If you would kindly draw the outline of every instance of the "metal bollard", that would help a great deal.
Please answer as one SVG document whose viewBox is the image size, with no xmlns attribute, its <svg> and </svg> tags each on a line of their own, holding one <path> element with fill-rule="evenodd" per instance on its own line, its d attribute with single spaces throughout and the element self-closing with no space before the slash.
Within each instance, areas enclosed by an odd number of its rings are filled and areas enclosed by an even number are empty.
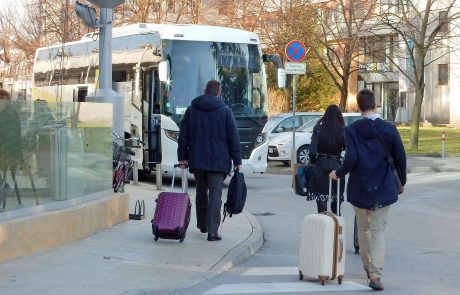
<svg viewBox="0 0 460 295">
<path fill-rule="evenodd" d="M 442 131 L 442 138 L 441 136 L 442 143 L 442 147 L 441 145 L 442 151 L 441 150 L 442 155 L 442 159 L 445 159 L 445 143 L 446 139 L 445 130 L 444 128 Z"/>
<path fill-rule="evenodd" d="M 162 190 L 162 177 L 161 164 L 156 164 L 156 180 L 157 190 Z"/>
<path fill-rule="evenodd" d="M 133 163 L 133 183 L 134 185 L 138 185 L 139 181 L 138 180 L 139 176 L 138 178 L 138 163 L 139 162 L 135 161 Z"/>
</svg>

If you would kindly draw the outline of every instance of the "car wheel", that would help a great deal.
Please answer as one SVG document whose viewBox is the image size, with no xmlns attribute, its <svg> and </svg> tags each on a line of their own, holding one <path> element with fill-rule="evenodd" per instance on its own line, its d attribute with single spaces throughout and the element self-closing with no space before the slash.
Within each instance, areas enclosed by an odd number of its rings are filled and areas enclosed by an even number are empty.
<svg viewBox="0 0 460 295">
<path fill-rule="evenodd" d="M 309 145 L 302 145 L 297 151 L 297 163 L 301 164 L 305 164 L 308 162 L 309 158 Z"/>
</svg>

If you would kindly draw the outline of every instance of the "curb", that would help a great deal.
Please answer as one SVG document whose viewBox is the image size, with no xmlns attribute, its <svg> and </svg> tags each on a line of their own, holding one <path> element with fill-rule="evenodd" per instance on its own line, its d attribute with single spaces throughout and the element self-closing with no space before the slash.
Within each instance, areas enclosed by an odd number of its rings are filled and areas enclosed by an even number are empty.
<svg viewBox="0 0 460 295">
<path fill-rule="evenodd" d="M 407 169 L 407 173 L 424 173 L 443 172 L 460 172 L 460 166 L 459 168 L 449 167 L 425 167 L 421 166 L 419 167 L 408 167 Z M 292 170 L 288 168 L 284 168 L 279 170 L 273 171 L 269 171 L 265 172 L 266 174 L 283 175 L 292 175 Z"/>
<path fill-rule="evenodd" d="M 460 172 L 460 168 L 446 167 L 409 167 L 411 168 L 407 168 L 407 173 L 423 173 L 442 172 Z"/>
<path fill-rule="evenodd" d="M 246 260 L 259 251 L 263 244 L 264 240 L 262 228 L 259 222 L 252 214 L 245 210 L 243 213 L 248 220 L 252 227 L 252 231 L 249 237 L 248 237 L 238 245 L 231 249 L 214 265 L 207 271 L 190 279 L 167 288 L 159 289 L 146 289 L 127 291 L 120 294 L 122 295 L 168 295 L 183 291 L 205 281 L 209 280 L 218 275 L 229 270 L 236 265 Z"/>
</svg>

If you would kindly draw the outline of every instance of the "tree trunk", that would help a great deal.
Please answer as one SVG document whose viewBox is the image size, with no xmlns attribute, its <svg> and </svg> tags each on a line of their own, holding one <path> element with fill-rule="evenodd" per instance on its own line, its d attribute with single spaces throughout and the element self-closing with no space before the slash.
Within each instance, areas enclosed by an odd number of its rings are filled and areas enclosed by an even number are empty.
<svg viewBox="0 0 460 295">
<path fill-rule="evenodd" d="M 411 126 L 409 142 L 411 150 L 412 149 L 418 149 L 419 127 L 420 119 L 421 115 L 421 111 L 424 95 L 424 87 L 421 87 L 416 89 L 416 93 L 413 111 L 411 117 Z"/>
<path fill-rule="evenodd" d="M 348 94 L 348 90 L 346 86 L 345 86 L 340 89 L 340 102 L 339 107 L 342 112 L 344 112 L 346 107 L 347 100 Z"/>
<path fill-rule="evenodd" d="M 418 149 L 419 129 L 422 105 L 423 105 L 425 84 L 425 66 L 426 66 L 424 62 L 425 58 L 423 52 L 417 50 L 415 54 L 415 59 L 414 63 L 418 66 L 415 67 L 415 87 L 416 89 L 414 105 L 411 117 L 411 127 L 409 141 L 410 148 L 416 150 Z"/>
</svg>

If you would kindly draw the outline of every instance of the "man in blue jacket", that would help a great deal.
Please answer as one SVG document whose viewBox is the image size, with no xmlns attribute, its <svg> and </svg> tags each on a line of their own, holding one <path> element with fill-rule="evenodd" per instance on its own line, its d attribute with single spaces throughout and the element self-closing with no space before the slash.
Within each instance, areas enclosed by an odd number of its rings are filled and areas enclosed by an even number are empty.
<svg viewBox="0 0 460 295">
<path fill-rule="evenodd" d="M 221 85 L 218 81 L 212 80 L 206 84 L 205 94 L 193 99 L 191 106 L 187 108 L 181 123 L 178 144 L 178 160 L 182 168 L 188 166 L 195 177 L 196 185 L 196 206 L 197 226 L 202 233 L 208 233 L 207 241 L 219 241 L 222 237 L 217 233 L 220 225 L 222 200 L 221 200 L 224 177 L 230 172 L 232 165 L 238 170 L 242 162 L 242 154 L 238 132 L 233 114 L 228 106 L 224 104 L 220 98 L 221 90 Z"/>
<path fill-rule="evenodd" d="M 353 205 L 357 219 L 359 244 L 362 251 L 362 263 L 370 281 L 369 286 L 375 290 L 383 290 L 383 285 L 381 281 L 385 252 L 385 229 L 390 205 L 398 201 L 398 191 L 396 181 L 386 155 L 384 144 L 394 160 L 395 165 L 399 168 L 402 185 L 406 184 L 406 154 L 400 136 L 395 126 L 386 122 L 376 114 L 375 98 L 373 92 L 367 89 L 362 89 L 357 96 L 357 102 L 363 118 L 346 127 L 345 134 L 346 154 L 342 165 L 330 173 L 330 178 L 335 179 L 341 178 L 350 172 L 347 190 L 347 200 Z"/>
</svg>

